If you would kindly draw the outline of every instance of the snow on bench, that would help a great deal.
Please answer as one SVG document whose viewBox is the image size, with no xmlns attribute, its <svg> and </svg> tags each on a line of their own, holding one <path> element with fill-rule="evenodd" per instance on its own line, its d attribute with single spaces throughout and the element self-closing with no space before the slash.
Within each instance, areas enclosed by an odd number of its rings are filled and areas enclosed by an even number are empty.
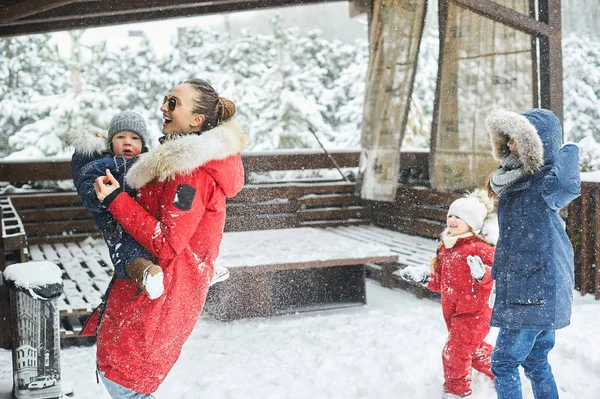
<svg viewBox="0 0 600 399">
<path fill-rule="evenodd" d="M 227 267 L 231 273 L 229 279 L 212 287 L 207 298 L 206 312 L 219 320 L 230 320 L 247 317 L 274 315 L 284 313 L 334 308 L 365 304 L 365 263 L 396 263 L 397 255 L 391 252 L 389 247 L 375 242 L 361 242 L 318 228 L 302 227 L 285 229 L 224 233 L 217 265 Z"/>
<path fill-rule="evenodd" d="M 326 230 L 320 228 L 302 227 L 296 228 L 225 233 L 220 248 L 220 254 L 216 261 L 217 265 L 229 268 L 230 272 L 239 269 L 260 268 L 264 270 L 278 270 L 301 269 L 307 265 L 312 268 L 353 264 L 352 262 L 368 259 L 374 262 L 387 262 L 392 261 L 398 257 L 386 246 L 375 242 L 365 242 L 358 246 L 355 240 L 331 233 L 335 228 Z"/>
</svg>

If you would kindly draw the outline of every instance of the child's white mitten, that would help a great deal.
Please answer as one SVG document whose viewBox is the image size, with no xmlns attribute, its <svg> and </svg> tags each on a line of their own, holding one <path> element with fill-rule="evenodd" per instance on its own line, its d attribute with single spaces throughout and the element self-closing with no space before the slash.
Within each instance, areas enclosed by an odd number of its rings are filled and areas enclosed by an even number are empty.
<svg viewBox="0 0 600 399">
<path fill-rule="evenodd" d="M 494 282 L 490 296 L 488 300 L 489 307 L 492 308 L 494 307 L 495 300 L 496 294 L 496 286 Z"/>
<path fill-rule="evenodd" d="M 482 280 L 485 274 L 485 268 L 481 259 L 479 256 L 473 256 L 469 255 L 468 257 L 467 255 L 467 262 L 469 266 L 471 271 L 471 276 L 478 281 Z"/>
<path fill-rule="evenodd" d="M 426 268 L 421 266 L 408 266 L 403 269 L 399 273 L 401 278 L 406 281 L 419 283 L 423 284 L 427 284 L 429 280 L 429 274 Z"/>
</svg>

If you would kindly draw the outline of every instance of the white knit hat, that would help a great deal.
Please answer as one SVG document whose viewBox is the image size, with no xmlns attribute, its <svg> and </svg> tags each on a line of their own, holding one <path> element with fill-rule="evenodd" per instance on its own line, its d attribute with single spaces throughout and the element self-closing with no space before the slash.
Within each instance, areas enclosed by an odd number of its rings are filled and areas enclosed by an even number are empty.
<svg viewBox="0 0 600 399">
<path fill-rule="evenodd" d="M 481 230 L 485 219 L 487 215 L 487 211 L 486 207 L 481 200 L 475 197 L 464 197 L 456 200 L 451 204 L 448 210 L 448 215 L 453 215 L 465 221 L 471 228 L 477 232 Z"/>
</svg>

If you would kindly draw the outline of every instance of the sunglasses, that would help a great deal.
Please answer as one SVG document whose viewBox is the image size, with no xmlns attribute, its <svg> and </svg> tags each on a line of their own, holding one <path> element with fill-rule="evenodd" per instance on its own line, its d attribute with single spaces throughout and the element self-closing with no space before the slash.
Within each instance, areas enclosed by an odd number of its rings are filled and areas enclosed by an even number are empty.
<svg viewBox="0 0 600 399">
<path fill-rule="evenodd" d="M 178 105 L 179 106 L 185 109 L 189 110 L 193 112 L 193 110 L 182 106 L 179 99 L 176 97 L 169 95 L 165 95 L 163 100 L 163 104 L 167 103 L 168 109 L 172 113 Z"/>
</svg>

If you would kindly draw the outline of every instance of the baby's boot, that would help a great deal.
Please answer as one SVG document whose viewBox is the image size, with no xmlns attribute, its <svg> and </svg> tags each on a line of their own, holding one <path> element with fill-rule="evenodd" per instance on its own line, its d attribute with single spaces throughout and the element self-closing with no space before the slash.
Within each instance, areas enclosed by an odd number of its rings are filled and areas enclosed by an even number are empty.
<svg viewBox="0 0 600 399">
<path fill-rule="evenodd" d="M 164 275 L 161 267 L 146 259 L 138 258 L 131 262 L 126 266 L 126 270 L 131 279 L 135 281 L 142 290 L 147 294 L 149 298 L 153 300 L 161 296 L 164 291 L 164 286 L 163 279 Z"/>
</svg>

